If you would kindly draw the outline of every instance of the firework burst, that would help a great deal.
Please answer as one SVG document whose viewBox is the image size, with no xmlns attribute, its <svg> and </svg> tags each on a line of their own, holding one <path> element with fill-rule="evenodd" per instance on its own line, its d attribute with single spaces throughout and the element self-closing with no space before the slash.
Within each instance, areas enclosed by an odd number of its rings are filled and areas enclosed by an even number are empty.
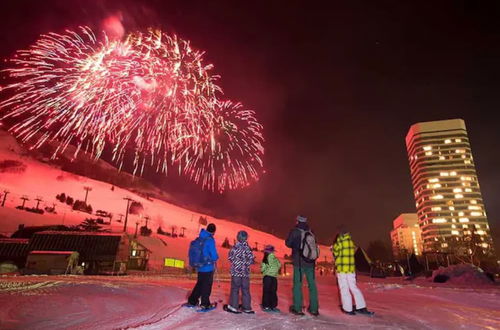
<svg viewBox="0 0 500 330">
<path fill-rule="evenodd" d="M 184 173 L 192 180 L 212 190 L 238 189 L 249 185 L 249 182 L 257 181 L 259 177 L 259 172 L 263 165 L 262 158 L 264 153 L 262 129 L 262 125 L 257 122 L 253 111 L 244 109 L 241 103 L 234 103 L 230 101 L 223 101 L 216 104 L 213 115 L 205 125 L 207 132 L 199 143 L 194 144 L 189 148 L 184 149 L 184 153 L 177 161 L 183 165 Z"/>
<path fill-rule="evenodd" d="M 27 50 L 19 51 L 11 61 L 11 67 L 4 70 L 13 82 L 2 89 L 13 94 L 0 103 L 3 119 L 11 118 L 16 121 L 10 130 L 21 140 L 37 148 L 50 141 L 59 141 L 59 146 L 52 157 L 59 155 L 71 144 L 77 146 L 75 156 L 81 149 L 98 159 L 107 145 L 112 147 L 114 161 L 121 167 L 127 153 L 134 153 L 134 171 L 142 172 L 146 164 L 166 173 L 169 167 L 175 166 L 183 173 L 206 188 L 220 191 L 242 187 L 257 179 L 262 166 L 262 128 L 255 119 L 253 112 L 241 109 L 241 105 L 217 100 L 221 92 L 216 83 L 218 77 L 212 73 L 213 67 L 203 62 L 203 52 L 192 49 L 188 41 L 154 30 L 134 33 L 121 40 L 110 41 L 104 33 L 99 39 L 89 28 L 83 27 L 77 32 L 67 31 L 63 34 L 48 33 Z"/>
</svg>

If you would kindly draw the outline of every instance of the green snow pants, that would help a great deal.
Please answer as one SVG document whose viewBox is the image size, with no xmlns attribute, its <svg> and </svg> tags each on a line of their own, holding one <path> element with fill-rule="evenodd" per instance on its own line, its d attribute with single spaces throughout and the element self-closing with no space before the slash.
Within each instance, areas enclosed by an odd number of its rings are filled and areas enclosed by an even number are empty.
<svg viewBox="0 0 500 330">
<path fill-rule="evenodd" d="M 318 304 L 318 292 L 315 280 L 315 271 L 314 267 L 300 267 L 294 266 L 293 279 L 293 306 L 296 311 L 302 311 L 303 296 L 302 291 L 302 281 L 304 274 L 308 283 L 309 295 L 309 310 L 312 312 L 317 312 L 319 307 Z"/>
</svg>

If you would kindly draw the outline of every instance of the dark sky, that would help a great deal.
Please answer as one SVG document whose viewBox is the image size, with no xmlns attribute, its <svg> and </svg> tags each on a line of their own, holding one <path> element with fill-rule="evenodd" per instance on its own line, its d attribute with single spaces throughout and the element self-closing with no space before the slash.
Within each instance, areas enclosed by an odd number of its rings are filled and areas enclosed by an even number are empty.
<svg viewBox="0 0 500 330">
<path fill-rule="evenodd" d="M 11 1 L 2 3 L 0 26 L 1 56 L 6 59 L 15 49 L 27 47 L 40 33 L 84 25 L 98 26 L 102 19 L 121 10 L 125 27 L 128 31 L 156 25 L 192 41 L 193 47 L 206 50 L 206 60 L 213 63 L 222 77 L 220 83 L 228 98 L 241 101 L 249 108 L 254 109 L 265 128 L 266 148 L 265 164 L 267 172 L 259 183 L 245 190 L 219 195 L 199 191 L 198 187 L 173 178 L 164 181 L 165 188 L 183 199 L 220 214 L 243 217 L 264 225 L 282 235 L 293 225 L 295 215 L 301 213 L 309 217 L 312 226 L 324 242 L 330 242 L 339 223 L 348 224 L 356 240 L 364 247 L 373 239 L 388 239 L 392 221 L 399 213 L 415 211 L 404 140 L 409 126 L 415 122 L 455 118 L 463 118 L 466 122 L 490 223 L 498 246 L 500 227 L 500 147 L 500 1 L 437 1 L 408 3 L 404 1 L 341 1 L 325 2 L 285 1 L 131 1 L 59 1 Z"/>
</svg>

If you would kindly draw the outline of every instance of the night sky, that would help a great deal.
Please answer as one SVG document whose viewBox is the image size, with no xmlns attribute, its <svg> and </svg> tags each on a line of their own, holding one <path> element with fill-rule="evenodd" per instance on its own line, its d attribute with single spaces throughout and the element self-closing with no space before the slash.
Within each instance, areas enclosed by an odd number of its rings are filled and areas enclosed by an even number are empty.
<svg viewBox="0 0 500 330">
<path fill-rule="evenodd" d="M 213 212 L 217 215 L 249 219 L 283 236 L 290 229 L 297 214 L 305 214 L 323 243 L 331 243 L 338 223 L 348 224 L 356 241 L 365 248 L 370 240 L 381 239 L 388 241 L 393 219 L 402 212 L 415 212 L 404 139 L 411 124 L 421 121 L 461 118 L 466 122 L 489 220 L 497 246 L 500 246 L 500 114 L 500 1 L 441 1 L 405 3 L 401 1 L 360 1 L 315 3 L 302 1 L 154 1 L 59 1 L 6 1 L 1 4 L 0 57 L 10 57 L 16 49 L 28 47 L 41 33 L 84 25 L 98 28 L 103 19 L 120 12 L 127 31 L 157 26 L 192 41 L 193 47 L 207 51 L 205 57 L 222 77 L 220 84 L 228 98 L 241 101 L 256 112 L 265 129 L 266 147 L 265 165 L 267 171 L 259 183 L 245 190 L 219 195 L 200 191 L 199 187 L 174 177 L 162 180 L 163 187 L 182 201 Z M 153 173 L 147 173 L 146 178 L 158 179 Z"/>
</svg>

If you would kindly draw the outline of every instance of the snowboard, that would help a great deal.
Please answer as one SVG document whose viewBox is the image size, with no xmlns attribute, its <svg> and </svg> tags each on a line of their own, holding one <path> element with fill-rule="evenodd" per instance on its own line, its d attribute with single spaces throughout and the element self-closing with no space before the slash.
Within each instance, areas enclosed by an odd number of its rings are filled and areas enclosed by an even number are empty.
<svg viewBox="0 0 500 330">
<path fill-rule="evenodd" d="M 192 305 L 188 303 L 185 303 L 180 306 L 182 307 L 189 308 L 193 309 L 198 307 L 198 305 Z"/>
</svg>

